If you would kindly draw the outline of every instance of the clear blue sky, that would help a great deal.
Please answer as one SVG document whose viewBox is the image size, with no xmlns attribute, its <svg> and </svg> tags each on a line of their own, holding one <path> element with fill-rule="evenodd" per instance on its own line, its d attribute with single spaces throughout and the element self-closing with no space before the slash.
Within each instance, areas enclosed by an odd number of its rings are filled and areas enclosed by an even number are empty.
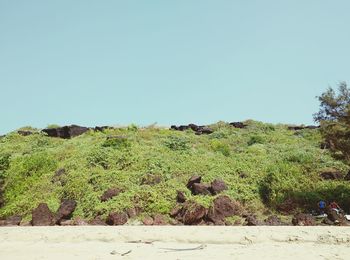
<svg viewBox="0 0 350 260">
<path fill-rule="evenodd" d="M 76 1 L 69 0 L 52 1 L 0 0 L 0 134 L 28 125 L 41 128 L 53 123 L 62 125 L 75 123 L 88 126 L 136 123 L 140 125 L 147 125 L 156 122 L 160 125 L 187 123 L 207 124 L 221 120 L 232 121 L 251 119 L 275 123 L 312 123 L 312 114 L 318 110 L 318 101 L 314 98 L 329 86 L 343 80 L 350 82 L 350 0 L 228 0 L 120 1 Z"/>
</svg>

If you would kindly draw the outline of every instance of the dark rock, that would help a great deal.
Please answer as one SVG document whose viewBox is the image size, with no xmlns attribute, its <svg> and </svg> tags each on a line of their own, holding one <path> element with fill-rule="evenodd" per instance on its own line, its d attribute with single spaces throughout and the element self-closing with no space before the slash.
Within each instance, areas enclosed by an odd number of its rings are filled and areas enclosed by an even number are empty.
<svg viewBox="0 0 350 260">
<path fill-rule="evenodd" d="M 15 215 L 9 217 L 4 220 L 0 220 L 0 226 L 16 226 L 20 225 L 21 221 L 22 221 L 22 217 L 17 215 Z"/>
<path fill-rule="evenodd" d="M 162 177 L 158 175 L 152 174 L 147 174 L 142 178 L 141 183 L 141 185 L 148 185 L 152 186 L 158 184 L 162 182 Z"/>
<path fill-rule="evenodd" d="M 250 216 L 246 217 L 246 225 L 249 226 L 256 226 L 260 225 L 260 223 L 257 219 L 255 215 L 248 215 Z"/>
<path fill-rule="evenodd" d="M 180 125 L 178 128 L 179 131 L 184 131 L 190 129 L 190 127 L 186 125 Z"/>
<path fill-rule="evenodd" d="M 106 126 L 95 126 L 94 131 L 102 132 L 106 129 L 112 129 L 112 127 Z"/>
<path fill-rule="evenodd" d="M 324 218 L 322 221 L 323 224 L 328 225 L 334 225 L 334 222 L 332 221 L 328 218 Z"/>
<path fill-rule="evenodd" d="M 183 205 L 178 205 L 170 212 L 170 216 L 176 219 L 177 221 L 182 223 L 186 225 L 198 225 L 205 218 L 207 211 L 204 207 L 195 202 L 191 201 L 186 201 Z"/>
<path fill-rule="evenodd" d="M 158 214 L 154 216 L 154 217 L 153 225 L 167 225 L 168 223 L 165 216 L 161 215 L 162 214 Z"/>
<path fill-rule="evenodd" d="M 315 219 L 311 215 L 302 213 L 299 213 L 295 215 L 292 220 L 292 224 L 295 226 L 314 226 L 315 224 Z"/>
<path fill-rule="evenodd" d="M 201 181 L 201 176 L 192 176 L 189 180 L 186 186 L 188 189 L 191 189 L 194 183 L 200 183 Z"/>
<path fill-rule="evenodd" d="M 320 126 L 309 125 L 305 127 L 307 128 L 305 129 L 313 129 L 311 130 L 316 129 L 320 128 Z"/>
<path fill-rule="evenodd" d="M 171 211 L 169 214 L 170 216 L 174 218 L 178 216 L 182 211 L 182 209 L 183 209 L 181 205 L 176 205 Z"/>
<path fill-rule="evenodd" d="M 211 184 L 210 190 L 213 195 L 215 195 L 225 190 L 227 190 L 227 186 L 225 182 L 224 181 L 219 179 L 215 179 Z"/>
<path fill-rule="evenodd" d="M 207 127 L 202 127 L 204 128 L 199 128 L 196 132 L 203 134 L 210 134 L 214 132 L 211 128 Z"/>
<path fill-rule="evenodd" d="M 278 216 L 272 215 L 270 216 L 266 219 L 264 221 L 265 224 L 269 226 L 278 226 L 283 225 L 283 224 L 280 219 L 281 218 L 276 217 Z"/>
<path fill-rule="evenodd" d="M 109 225 L 124 225 L 128 220 L 128 215 L 124 212 L 113 212 L 108 215 L 106 222 Z"/>
<path fill-rule="evenodd" d="M 106 226 L 107 225 L 105 221 L 100 217 L 102 216 L 99 216 L 95 217 L 93 220 L 89 221 L 90 226 L 91 225 L 104 226 Z"/>
<path fill-rule="evenodd" d="M 100 199 L 103 203 L 104 202 L 120 194 L 121 192 L 121 190 L 117 188 L 111 188 L 107 190 L 103 193 L 103 194 Z"/>
<path fill-rule="evenodd" d="M 55 220 L 56 218 L 56 223 L 60 224 L 62 220 L 67 220 L 71 218 L 73 213 L 75 209 L 77 204 L 76 201 L 72 200 L 63 200 L 56 214 Z"/>
<path fill-rule="evenodd" d="M 47 205 L 46 203 L 40 203 L 37 208 L 32 211 L 32 225 L 35 226 L 48 226 L 53 225 L 55 224 L 54 215 L 50 210 Z"/>
<path fill-rule="evenodd" d="M 182 218 L 182 222 L 186 225 L 196 225 L 202 221 L 205 216 L 207 212 L 207 211 L 203 206 L 198 204 L 199 203 L 191 202 L 186 202 L 182 210 L 183 214 Z"/>
<path fill-rule="evenodd" d="M 33 132 L 26 130 L 21 130 L 17 131 L 17 133 L 23 136 L 28 136 L 33 134 Z"/>
<path fill-rule="evenodd" d="M 191 190 L 193 195 L 209 195 L 211 194 L 210 190 L 210 186 L 202 183 L 194 183 L 192 186 Z"/>
<path fill-rule="evenodd" d="M 78 136 L 88 131 L 89 129 L 90 128 L 74 125 L 70 125 L 72 126 L 67 126 L 55 128 L 50 128 L 44 129 L 41 131 L 45 133 L 50 137 L 55 137 L 67 139 Z"/>
<path fill-rule="evenodd" d="M 228 124 L 232 126 L 233 126 L 233 127 L 242 129 L 243 128 L 247 127 L 247 125 L 241 122 L 232 122 Z"/>
<path fill-rule="evenodd" d="M 237 202 L 232 200 L 227 196 L 220 195 L 222 196 L 218 196 L 213 202 L 213 205 L 209 208 L 207 216 L 207 219 L 212 222 L 216 224 L 224 221 L 226 217 L 230 217 L 236 215 L 240 215 L 242 211 L 242 209 L 241 205 Z"/>
<path fill-rule="evenodd" d="M 343 178 L 343 174 L 339 171 L 335 169 L 330 169 L 330 170 L 322 172 L 321 174 L 320 172 L 320 177 L 325 180 L 339 180 Z"/>
<path fill-rule="evenodd" d="M 194 131 L 196 135 L 206 134 L 210 134 L 214 131 L 207 126 L 199 126 L 195 124 L 190 124 L 188 125 L 181 125 L 179 126 L 173 125 L 169 128 L 172 130 L 183 131 L 190 129 Z"/>
<path fill-rule="evenodd" d="M 177 191 L 177 195 L 176 199 L 178 203 L 184 203 L 186 200 L 185 194 L 181 191 Z"/>
<path fill-rule="evenodd" d="M 153 218 L 149 216 L 145 216 L 142 221 L 143 224 L 149 226 L 154 224 L 154 222 Z"/>
<path fill-rule="evenodd" d="M 196 130 L 197 132 L 200 127 L 195 124 L 190 124 L 188 125 L 189 127 L 190 128 L 194 131 L 196 132 Z"/>
<path fill-rule="evenodd" d="M 348 222 L 344 214 L 340 212 L 338 213 L 334 210 L 329 207 L 327 207 L 326 210 L 327 218 L 335 224 L 342 225 L 346 224 Z"/>
</svg>

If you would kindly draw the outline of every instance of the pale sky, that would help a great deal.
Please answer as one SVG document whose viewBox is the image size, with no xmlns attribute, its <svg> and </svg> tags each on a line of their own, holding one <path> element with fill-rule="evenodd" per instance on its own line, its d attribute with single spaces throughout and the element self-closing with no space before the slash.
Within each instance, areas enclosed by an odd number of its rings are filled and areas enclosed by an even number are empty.
<svg viewBox="0 0 350 260">
<path fill-rule="evenodd" d="M 0 133 L 4 134 L 22 126 L 45 127 L 49 124 L 79 124 L 85 126 L 127 124 L 147 125 L 156 122 L 160 125 L 193 123 L 202 124 L 212 123 L 222 120 L 230 122 L 251 119 L 274 123 L 313 123 L 312 116 L 318 109 L 318 102 L 314 96 L 321 94 L 328 86 L 336 86 L 339 81 L 350 81 L 350 0 L 288 0 L 284 1 L 276 0 L 186 0 L 166 1 L 162 0 L 98 1 L 48 1 L 0 0 Z"/>
</svg>

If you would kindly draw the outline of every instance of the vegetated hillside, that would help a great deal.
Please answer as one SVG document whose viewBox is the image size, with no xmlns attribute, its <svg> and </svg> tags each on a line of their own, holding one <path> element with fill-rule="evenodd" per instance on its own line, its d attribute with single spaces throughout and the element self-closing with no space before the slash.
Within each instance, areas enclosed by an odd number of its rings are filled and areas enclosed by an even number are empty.
<svg viewBox="0 0 350 260">
<path fill-rule="evenodd" d="M 0 217 L 4 217 L 19 214 L 29 219 L 32 210 L 42 202 L 46 202 L 51 210 L 56 211 L 62 199 L 73 199 L 77 201 L 77 207 L 73 215 L 87 219 L 91 219 L 99 215 L 104 216 L 113 211 L 121 211 L 136 207 L 141 209 L 141 216 L 159 214 L 167 214 L 175 207 L 177 190 L 183 191 L 187 199 L 195 201 L 208 208 L 216 197 L 209 195 L 193 195 L 186 187 L 187 182 L 192 175 L 202 175 L 202 182 L 209 183 L 217 178 L 222 179 L 229 188 L 222 193 L 242 203 L 247 211 L 262 214 L 268 211 L 282 210 L 287 211 L 296 209 L 307 210 L 315 207 L 318 200 L 336 200 L 347 210 L 350 205 L 350 191 L 349 182 L 342 180 L 322 180 L 320 172 L 330 169 L 337 169 L 345 175 L 349 168 L 343 163 L 334 159 L 326 149 L 321 149 L 321 138 L 318 129 L 289 130 L 286 125 L 275 125 L 252 121 L 246 121 L 247 127 L 240 129 L 223 122 L 211 125 L 213 133 L 205 135 L 196 135 L 192 130 L 178 131 L 154 127 L 139 128 L 132 126 L 122 128 L 106 129 L 101 132 L 91 130 L 77 137 L 70 139 L 51 138 L 37 129 L 34 134 L 26 136 L 13 132 L 0 139 L 0 178 L 3 184 L 2 205 L 0 209 Z M 101 196 L 108 188 L 117 188 L 122 191 L 119 195 L 102 203 Z"/>
</svg>

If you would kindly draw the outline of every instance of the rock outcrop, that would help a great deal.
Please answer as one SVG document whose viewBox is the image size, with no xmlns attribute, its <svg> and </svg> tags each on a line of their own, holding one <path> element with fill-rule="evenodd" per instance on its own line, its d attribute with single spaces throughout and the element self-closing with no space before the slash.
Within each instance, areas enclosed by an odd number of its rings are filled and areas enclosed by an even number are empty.
<svg viewBox="0 0 350 260">
<path fill-rule="evenodd" d="M 199 126 L 195 124 L 190 124 L 188 125 L 182 125 L 178 126 L 174 125 L 171 126 L 170 129 L 180 131 L 184 131 L 190 129 L 195 132 L 196 135 L 209 134 L 213 133 L 213 130 L 207 126 Z"/>
<path fill-rule="evenodd" d="M 321 173 L 320 172 L 320 177 L 325 180 L 338 180 L 343 179 L 343 174 L 339 171 L 335 169 L 331 169 L 326 171 L 325 171 Z"/>
<path fill-rule="evenodd" d="M 170 214 L 170 216 L 175 218 L 178 221 L 186 225 L 197 225 L 203 221 L 206 215 L 207 211 L 207 209 L 201 205 L 195 202 L 191 201 L 187 201 L 181 206 L 179 206 L 179 205 L 174 208 Z"/>
<path fill-rule="evenodd" d="M 247 127 L 247 125 L 242 122 L 232 122 L 228 124 L 235 128 L 239 128 L 242 129 Z"/>
<path fill-rule="evenodd" d="M 299 213 L 295 215 L 292 220 L 292 224 L 295 226 L 313 226 L 315 225 L 315 221 L 314 217 L 308 214 L 303 213 Z"/>
<path fill-rule="evenodd" d="M 209 195 L 211 194 L 210 190 L 210 186 L 206 184 L 200 183 L 194 183 L 191 188 L 192 194 L 195 195 Z"/>
<path fill-rule="evenodd" d="M 76 201 L 72 200 L 63 200 L 58 210 L 57 211 L 55 218 L 57 224 L 59 224 L 63 221 L 65 220 L 69 220 L 72 216 L 77 204 Z"/>
<path fill-rule="evenodd" d="M 191 190 L 194 183 L 200 183 L 201 181 L 201 176 L 200 176 L 194 175 L 196 176 L 192 176 L 187 183 L 186 187 Z"/>
<path fill-rule="evenodd" d="M 215 224 L 223 224 L 226 217 L 230 217 L 236 215 L 240 215 L 242 211 L 242 209 L 241 205 L 237 202 L 232 200 L 227 196 L 222 196 L 222 195 L 218 197 L 213 201 L 213 205 L 209 208 L 207 215 L 207 219 Z"/>
<path fill-rule="evenodd" d="M 248 215 L 245 220 L 245 225 L 248 226 L 258 226 L 262 224 L 258 221 L 258 220 L 256 216 L 257 215 Z"/>
<path fill-rule="evenodd" d="M 220 193 L 225 190 L 227 190 L 227 186 L 225 182 L 223 180 L 219 179 L 215 179 L 211 184 L 210 186 L 210 190 L 213 195 L 219 194 Z"/>
<path fill-rule="evenodd" d="M 66 126 L 62 127 L 52 128 L 43 129 L 42 132 L 46 133 L 49 137 L 55 137 L 67 139 L 78 136 L 88 131 L 90 128 L 80 126 L 76 125 L 72 125 L 70 126 Z"/>
<path fill-rule="evenodd" d="M 54 225 L 55 223 L 55 219 L 54 215 L 48 207 L 46 203 L 40 203 L 37 208 L 32 211 L 32 222 L 31 222 L 33 226 L 47 226 Z"/>
<path fill-rule="evenodd" d="M 227 186 L 225 182 L 224 181 L 220 179 L 216 179 L 209 185 L 210 184 L 201 183 L 201 176 L 192 176 L 187 183 L 186 187 L 191 191 L 193 195 L 216 195 L 221 192 L 225 190 L 227 190 Z"/>
<path fill-rule="evenodd" d="M 113 212 L 108 215 L 106 222 L 109 225 L 123 225 L 128 221 L 128 217 L 127 213 L 123 212 Z"/>
<path fill-rule="evenodd" d="M 96 216 L 94 219 L 88 222 L 90 225 L 101 226 L 106 226 L 107 224 L 102 218 L 101 216 Z"/>
<path fill-rule="evenodd" d="M 264 224 L 270 226 L 279 226 L 284 225 L 281 220 L 281 219 L 274 215 L 272 215 L 270 216 L 264 220 Z"/>
<path fill-rule="evenodd" d="M 20 225 L 21 221 L 22 221 L 22 217 L 17 215 L 13 215 L 15 216 L 11 216 L 3 220 L 0 220 L 0 226 L 16 226 Z"/>
<path fill-rule="evenodd" d="M 187 200 L 186 199 L 184 192 L 180 191 L 177 191 L 177 194 L 176 199 L 178 203 L 183 203 Z"/>
<path fill-rule="evenodd" d="M 118 195 L 122 192 L 119 188 L 111 188 L 107 190 L 102 194 L 102 195 L 100 199 L 103 202 L 107 201 Z"/>
</svg>

